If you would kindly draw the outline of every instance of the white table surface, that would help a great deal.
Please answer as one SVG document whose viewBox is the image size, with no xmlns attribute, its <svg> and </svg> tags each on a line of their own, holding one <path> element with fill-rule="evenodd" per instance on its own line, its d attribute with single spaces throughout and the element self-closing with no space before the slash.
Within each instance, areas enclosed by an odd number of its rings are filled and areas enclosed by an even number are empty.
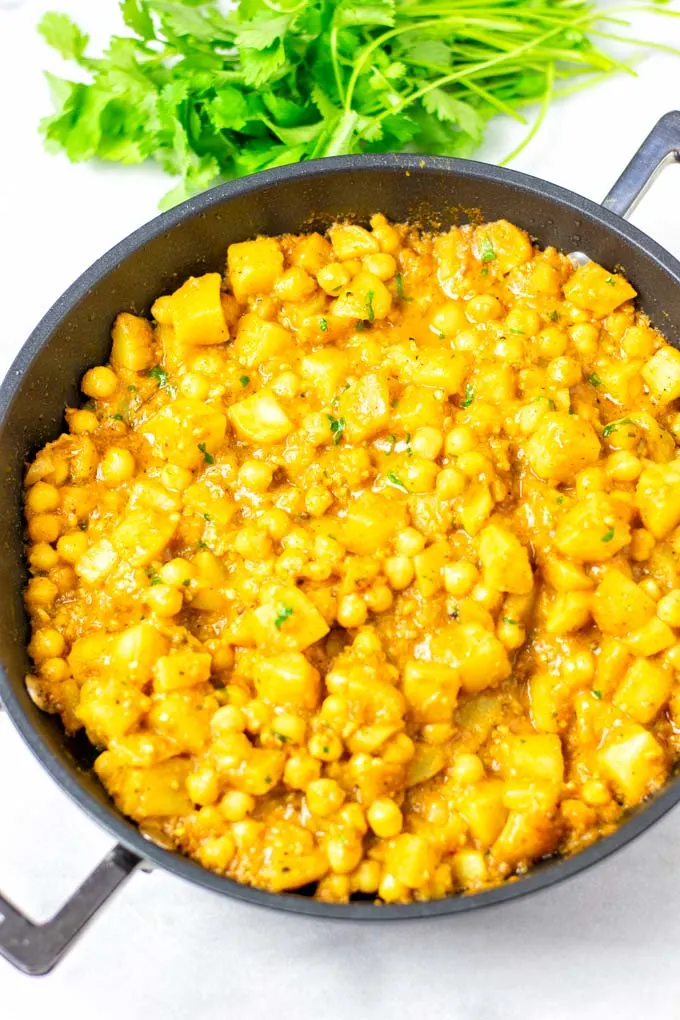
<svg viewBox="0 0 680 1020">
<path fill-rule="evenodd" d="M 392 1020 L 419 1016 L 477 1020 L 558 1020 L 569 1018 L 680 1018 L 680 810 L 676 809 L 643 838 L 574 881 L 513 904 L 451 919 L 380 925 L 323 922 L 251 908 L 200 890 L 162 873 L 136 874 L 106 908 L 62 964 L 48 977 L 31 980 L 0 961 L 0 1016 L 5 1020 L 36 1020 L 49 1015 L 80 1020 L 222 1020 L 227 1019 L 346 1020 L 386 1014 Z M 32 327 L 64 288 L 101 253 L 152 215 L 170 181 L 155 170 L 75 165 L 44 153 L 35 126 L 50 106 L 40 69 L 61 70 L 60 63 L 35 35 L 34 25 L 43 11 L 52 7 L 70 12 L 102 43 L 116 24 L 115 0 L 0 0 L 0 373 L 5 371 Z M 0 889 L 39 920 L 49 917 L 107 849 L 112 841 L 61 793 L 33 759 L 6 718 L 0 714 Z M 639 78 L 621 76 L 555 105 L 538 137 L 516 163 L 516 167 L 600 199 L 657 118 L 680 101 L 680 59 L 658 53 L 639 65 Z M 680 172 L 669 171 L 637 211 L 636 223 L 680 256 Z M 482 157 L 497 162 L 516 141 L 514 126 L 498 122 L 492 129 Z M 680 47 L 680 24 L 636 17 L 635 30 Z"/>
</svg>

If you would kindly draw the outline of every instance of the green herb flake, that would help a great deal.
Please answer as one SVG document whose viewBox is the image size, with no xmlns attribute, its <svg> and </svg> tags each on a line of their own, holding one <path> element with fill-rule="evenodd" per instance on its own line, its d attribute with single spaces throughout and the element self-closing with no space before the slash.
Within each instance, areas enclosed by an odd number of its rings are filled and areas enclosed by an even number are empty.
<svg viewBox="0 0 680 1020">
<path fill-rule="evenodd" d="M 602 698 L 602 694 L 601 690 L 597 689 L 593 689 L 592 694 L 599 700 L 603 699 Z"/>
<path fill-rule="evenodd" d="M 162 580 L 158 572 L 151 568 L 148 568 L 146 572 L 148 577 L 150 581 L 151 586 L 154 586 L 162 584 Z"/>
<path fill-rule="evenodd" d="M 503 617 L 502 619 L 506 624 L 515 626 L 517 625 L 517 621 L 516 620 L 509 617 Z"/>
<path fill-rule="evenodd" d="M 607 424 L 604 428 L 602 433 L 603 437 L 607 438 L 621 425 L 628 425 L 626 424 L 634 425 L 636 424 L 631 418 L 624 418 L 617 421 Z"/>
<path fill-rule="evenodd" d="M 284 623 L 294 614 L 294 609 L 281 603 L 278 608 L 276 616 L 274 620 L 274 624 L 277 630 L 281 630 Z"/>
<path fill-rule="evenodd" d="M 404 292 L 403 283 L 403 278 L 401 273 L 397 273 L 395 276 L 395 280 L 397 292 L 397 294 L 400 299 L 410 303 L 413 301 L 413 298 L 407 297 Z"/>
<path fill-rule="evenodd" d="M 159 364 L 148 370 L 147 377 L 151 378 L 157 381 L 160 389 L 166 387 L 168 379 L 168 374 Z"/>
<path fill-rule="evenodd" d="M 526 335 L 524 331 L 520 329 L 510 328 L 509 331 L 512 334 L 524 336 Z"/>
<path fill-rule="evenodd" d="M 202 453 L 204 461 L 206 464 L 210 465 L 214 464 L 215 458 L 211 453 L 207 451 L 206 444 L 204 443 L 199 443 L 198 446 L 199 451 Z"/>
<path fill-rule="evenodd" d="M 392 408 L 396 408 L 398 406 L 399 400 L 397 397 L 393 398 L 391 402 L 391 406 Z"/>
<path fill-rule="evenodd" d="M 115 415 L 111 415 L 112 420 L 120 421 L 124 421 L 123 415 L 119 414 L 113 414 Z"/>
<path fill-rule="evenodd" d="M 328 323 L 326 318 L 322 317 L 319 320 L 319 324 L 320 330 L 324 333 L 328 331 Z"/>
<path fill-rule="evenodd" d="M 487 266 L 484 266 L 481 270 L 481 274 L 479 274 L 483 277 L 487 277 L 489 274 L 489 270 Z"/>
<path fill-rule="evenodd" d="M 465 388 L 465 396 L 462 402 L 461 401 L 461 406 L 465 408 L 469 407 L 474 401 L 474 389 L 472 385 L 468 383 Z"/>
<path fill-rule="evenodd" d="M 330 425 L 334 445 L 338 445 L 342 437 L 346 422 L 344 418 L 336 418 L 331 415 L 327 415 Z"/>
<path fill-rule="evenodd" d="M 615 532 L 614 528 L 612 526 L 601 538 L 602 543 L 609 543 L 613 539 Z"/>
<path fill-rule="evenodd" d="M 549 312 L 547 318 L 553 322 L 557 322 L 560 318 L 559 313 L 557 310 L 552 310 L 554 311 Z"/>
<path fill-rule="evenodd" d="M 406 487 L 396 475 L 393 471 L 389 471 L 386 476 L 388 483 L 393 487 L 405 493 L 409 493 Z"/>
<path fill-rule="evenodd" d="M 564 502 L 565 497 L 562 495 L 558 497 L 557 496 L 556 502 L 559 506 L 560 505 Z"/>
<path fill-rule="evenodd" d="M 368 323 L 373 323 L 375 319 L 375 314 L 373 306 L 374 293 L 373 291 L 369 291 L 366 298 L 367 317 Z"/>
<path fill-rule="evenodd" d="M 240 382 L 241 386 L 245 388 L 249 385 L 250 381 L 250 377 L 246 375 L 242 375 L 240 378 Z"/>
<path fill-rule="evenodd" d="M 137 387 L 134 385 L 128 385 L 127 388 L 128 391 L 133 392 L 137 392 Z"/>
<path fill-rule="evenodd" d="M 587 377 L 587 381 L 594 387 L 598 387 L 602 385 L 602 380 L 597 374 L 593 372 Z"/>
<path fill-rule="evenodd" d="M 209 513 L 205 512 L 204 511 L 203 516 L 207 523 L 208 522 L 212 522 L 212 517 Z"/>
<path fill-rule="evenodd" d="M 486 263 L 495 260 L 497 256 L 492 244 L 492 243 L 488 237 L 484 235 L 480 240 L 479 245 L 479 249 L 481 261 Z"/>
<path fill-rule="evenodd" d="M 182 583 L 183 586 L 185 587 L 189 587 L 191 583 L 191 579 L 187 578 Z"/>
<path fill-rule="evenodd" d="M 612 276 L 608 276 L 605 280 L 605 283 L 611 286 L 616 286 L 616 281 Z"/>
</svg>

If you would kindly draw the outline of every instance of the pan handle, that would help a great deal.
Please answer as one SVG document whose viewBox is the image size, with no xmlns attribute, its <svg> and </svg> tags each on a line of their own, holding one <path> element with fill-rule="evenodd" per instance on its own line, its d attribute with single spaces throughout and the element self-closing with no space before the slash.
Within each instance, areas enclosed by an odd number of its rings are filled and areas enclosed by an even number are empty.
<svg viewBox="0 0 680 1020">
<path fill-rule="evenodd" d="M 602 204 L 608 210 L 625 218 L 631 214 L 663 169 L 670 164 L 680 162 L 680 111 L 672 111 L 662 117 L 642 144 L 607 195 Z"/>
<path fill-rule="evenodd" d="M 93 916 L 141 863 L 142 859 L 119 844 L 112 849 L 53 918 L 42 924 L 33 923 L 11 903 L 0 894 L 0 955 L 28 975 L 43 975 L 52 969 Z"/>
</svg>

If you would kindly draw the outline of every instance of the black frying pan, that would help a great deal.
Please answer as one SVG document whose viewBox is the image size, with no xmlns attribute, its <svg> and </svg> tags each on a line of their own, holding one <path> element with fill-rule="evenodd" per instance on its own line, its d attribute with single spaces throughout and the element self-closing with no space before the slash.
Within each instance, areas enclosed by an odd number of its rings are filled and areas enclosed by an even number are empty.
<svg viewBox="0 0 680 1020">
<path fill-rule="evenodd" d="M 680 776 L 670 781 L 661 793 L 633 814 L 616 832 L 573 857 L 546 860 L 520 880 L 479 894 L 406 904 L 377 906 L 365 900 L 337 906 L 297 894 L 276 895 L 235 883 L 178 854 L 146 842 L 136 827 L 118 812 L 92 772 L 92 749 L 83 737 L 67 738 L 58 718 L 38 711 L 25 690 L 27 622 L 21 598 L 26 579 L 22 545 L 21 483 L 25 461 L 62 430 L 64 406 L 79 402 L 79 382 L 85 369 L 108 360 L 111 324 L 120 309 L 146 313 L 156 295 L 172 291 L 186 276 L 222 268 L 228 244 L 256 236 L 324 228 L 339 217 L 365 220 L 377 210 L 396 221 L 411 219 L 444 227 L 466 219 L 471 209 L 488 221 L 504 217 L 528 230 L 542 246 L 553 245 L 566 252 L 581 251 L 608 267 L 622 265 L 639 293 L 640 303 L 671 343 L 680 348 L 680 262 L 623 219 L 664 164 L 680 160 L 680 111 L 663 117 L 601 206 L 546 182 L 508 170 L 469 161 L 393 154 L 333 158 L 283 167 L 218 187 L 160 216 L 128 237 L 92 266 L 52 307 L 20 352 L 0 390 L 0 462 L 6 480 L 0 493 L 0 574 L 5 582 L 0 607 L 0 699 L 30 748 L 61 787 L 119 841 L 65 907 L 49 923 L 36 926 L 0 895 L 0 953 L 29 974 L 49 971 L 87 921 L 142 860 L 221 894 L 264 906 L 321 917 L 363 920 L 391 920 L 460 913 L 522 896 L 578 873 L 635 838 L 680 800 Z"/>
</svg>

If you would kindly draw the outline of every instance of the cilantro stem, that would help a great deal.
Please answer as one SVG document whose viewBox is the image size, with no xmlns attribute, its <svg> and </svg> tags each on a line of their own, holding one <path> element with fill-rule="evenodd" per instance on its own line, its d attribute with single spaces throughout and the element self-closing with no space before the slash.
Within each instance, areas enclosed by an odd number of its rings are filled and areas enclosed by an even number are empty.
<svg viewBox="0 0 680 1020">
<path fill-rule="evenodd" d="M 501 161 L 500 165 L 503 166 L 510 162 L 525 149 L 537 133 L 543 122 L 552 99 L 554 86 L 554 64 L 549 64 L 546 76 L 546 88 L 542 102 L 537 116 L 532 127 L 521 142 Z"/>
</svg>

